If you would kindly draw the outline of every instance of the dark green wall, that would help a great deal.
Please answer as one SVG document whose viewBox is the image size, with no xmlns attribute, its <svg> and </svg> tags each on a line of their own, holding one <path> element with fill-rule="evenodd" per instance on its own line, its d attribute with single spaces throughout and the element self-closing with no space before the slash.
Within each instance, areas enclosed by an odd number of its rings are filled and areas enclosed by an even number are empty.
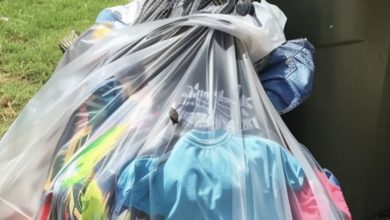
<svg viewBox="0 0 390 220">
<path fill-rule="evenodd" d="M 390 210 L 390 58 L 390 0 L 275 0 L 271 3 L 276 4 L 284 11 L 288 18 L 286 29 L 286 34 L 289 39 L 301 37 L 306 37 L 315 44 L 317 49 L 315 54 L 316 74 L 312 97 L 304 104 L 284 117 L 289 127 L 299 140 L 307 146 L 323 167 L 331 169 L 341 181 L 344 192 L 355 220 L 366 220 L 376 212 L 385 209 Z"/>
</svg>

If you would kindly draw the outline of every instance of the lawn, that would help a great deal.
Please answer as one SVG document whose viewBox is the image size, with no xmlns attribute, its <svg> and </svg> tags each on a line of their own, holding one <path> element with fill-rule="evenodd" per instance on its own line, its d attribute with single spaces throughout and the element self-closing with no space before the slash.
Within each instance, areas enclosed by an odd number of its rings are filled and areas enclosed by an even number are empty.
<svg viewBox="0 0 390 220">
<path fill-rule="evenodd" d="M 49 78 L 56 66 L 62 55 L 58 46 L 58 42 L 73 29 L 81 32 L 94 23 L 94 21 L 99 11 L 106 7 L 123 4 L 130 0 L 0 0 L 0 137 L 1 137 L 24 106 L 29 100 Z"/>
</svg>

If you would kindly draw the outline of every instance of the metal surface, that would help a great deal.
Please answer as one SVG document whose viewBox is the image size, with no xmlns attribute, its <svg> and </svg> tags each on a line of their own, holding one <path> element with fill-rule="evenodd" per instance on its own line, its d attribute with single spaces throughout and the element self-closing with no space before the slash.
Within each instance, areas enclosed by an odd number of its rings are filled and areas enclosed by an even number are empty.
<svg viewBox="0 0 390 220">
<path fill-rule="evenodd" d="M 306 103 L 285 117 L 289 127 L 301 142 L 307 146 L 322 165 L 332 170 L 340 180 L 354 219 L 363 220 L 384 209 L 390 210 L 390 56 L 390 0 L 304 0 L 298 1 L 284 0 L 272 1 L 276 4 L 286 13 L 288 20 L 286 31 L 288 39 L 306 37 L 315 44 L 317 49 L 315 54 L 316 74 L 313 95 Z"/>
</svg>

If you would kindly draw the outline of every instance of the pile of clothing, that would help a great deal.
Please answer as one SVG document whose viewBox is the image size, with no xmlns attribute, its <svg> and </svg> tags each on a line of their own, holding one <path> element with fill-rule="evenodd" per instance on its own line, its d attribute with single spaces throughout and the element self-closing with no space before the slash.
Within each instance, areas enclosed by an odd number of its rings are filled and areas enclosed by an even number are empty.
<svg viewBox="0 0 390 220">
<path fill-rule="evenodd" d="M 95 24 L 85 32 L 68 48 L 50 80 L 29 103 L 0 142 L 0 219 L 74 220 L 129 219 L 165 219 L 169 220 L 214 219 L 226 220 L 241 219 L 256 220 L 281 219 L 311 220 L 352 219 L 338 182 L 330 171 L 321 168 L 307 149 L 295 139 L 279 115 L 291 111 L 309 97 L 312 87 L 314 69 L 313 60 L 314 47 L 305 39 L 286 41 L 283 30 L 287 18 L 278 7 L 265 1 L 255 2 L 240 0 L 192 0 L 136 0 L 127 5 L 105 9 L 99 15 Z"/>
</svg>

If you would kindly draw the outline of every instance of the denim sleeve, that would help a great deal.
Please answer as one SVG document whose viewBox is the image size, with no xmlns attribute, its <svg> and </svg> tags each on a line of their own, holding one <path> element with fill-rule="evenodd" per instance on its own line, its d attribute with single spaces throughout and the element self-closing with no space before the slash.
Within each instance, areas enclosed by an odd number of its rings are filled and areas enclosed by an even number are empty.
<svg viewBox="0 0 390 220">
<path fill-rule="evenodd" d="M 287 113 L 302 103 L 310 96 L 313 84 L 314 70 L 314 64 L 313 60 L 314 48 L 312 44 L 306 39 L 299 39 L 288 41 L 276 49 L 264 60 L 256 65 L 260 79 L 265 90 L 270 99 L 277 111 L 281 114 Z"/>
</svg>

